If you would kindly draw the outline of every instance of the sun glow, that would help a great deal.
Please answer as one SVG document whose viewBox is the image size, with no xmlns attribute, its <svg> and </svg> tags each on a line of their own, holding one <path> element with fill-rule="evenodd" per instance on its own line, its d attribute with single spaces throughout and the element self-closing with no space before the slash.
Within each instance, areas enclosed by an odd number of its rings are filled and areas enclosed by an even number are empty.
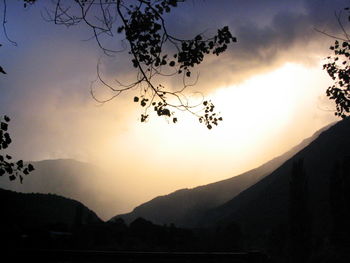
<svg viewBox="0 0 350 263">
<path fill-rule="evenodd" d="M 225 121 L 222 128 L 226 133 L 225 137 L 233 137 L 238 138 L 245 148 L 250 147 L 254 147 L 258 141 L 286 125 L 296 109 L 298 102 L 298 82 L 304 81 L 304 76 L 302 76 L 300 67 L 293 65 L 287 65 L 277 70 L 263 75 L 256 76 L 240 84 L 222 88 L 213 94 L 213 99 L 220 109 Z"/>
<path fill-rule="evenodd" d="M 167 194 L 177 189 L 193 187 L 228 178 L 254 168 L 285 152 L 322 127 L 335 120 L 324 116 L 333 116 L 328 112 L 319 111 L 318 105 L 320 96 L 324 96 L 328 79 L 319 67 L 309 68 L 295 64 L 286 64 L 276 70 L 255 76 L 239 84 L 222 87 L 207 95 L 213 102 L 223 118 L 223 122 L 209 131 L 195 117 L 187 113 L 177 113 L 178 123 L 174 124 L 152 115 L 148 123 L 135 122 L 132 118 L 123 127 L 123 131 L 106 140 L 101 162 L 110 161 L 104 167 L 113 167 L 118 175 L 116 185 L 124 185 L 118 190 L 122 193 L 128 189 L 138 189 L 132 195 L 135 204 L 146 201 L 157 195 Z M 130 196 L 129 191 L 124 194 Z M 111 178 L 112 185 L 115 179 Z M 133 112 L 133 117 L 138 113 Z"/>
</svg>

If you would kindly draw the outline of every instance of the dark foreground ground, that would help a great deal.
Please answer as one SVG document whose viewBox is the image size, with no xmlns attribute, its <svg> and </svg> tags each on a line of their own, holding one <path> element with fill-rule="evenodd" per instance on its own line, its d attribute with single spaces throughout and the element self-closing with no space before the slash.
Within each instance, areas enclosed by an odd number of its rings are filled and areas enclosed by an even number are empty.
<svg viewBox="0 0 350 263">
<path fill-rule="evenodd" d="M 228 262 L 233 263 L 265 263 L 269 262 L 266 255 L 259 252 L 243 252 L 239 253 L 215 252 L 208 253 L 196 252 L 122 252 L 100 251 L 48 250 L 12 250 L 6 252 L 8 255 L 12 262 L 37 262 L 60 263 L 69 263 L 82 262 L 86 263 L 99 262 L 113 262 L 144 263 L 148 262 L 157 263 L 176 263 L 181 262 L 192 263 L 224 263 Z"/>
</svg>

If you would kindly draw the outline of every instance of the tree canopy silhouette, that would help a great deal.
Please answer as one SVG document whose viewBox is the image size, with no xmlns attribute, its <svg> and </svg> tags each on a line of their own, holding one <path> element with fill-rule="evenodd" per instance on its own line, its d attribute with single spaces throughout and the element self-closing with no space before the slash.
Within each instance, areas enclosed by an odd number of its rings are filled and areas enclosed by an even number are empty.
<svg viewBox="0 0 350 263">
<path fill-rule="evenodd" d="M 219 55 L 226 51 L 228 45 L 236 41 L 227 26 L 217 30 L 216 34 L 207 38 L 204 33 L 199 34 L 190 39 L 184 39 L 169 32 L 166 22 L 165 15 L 173 11 L 178 5 L 186 0 L 80 0 L 55 0 L 51 9 L 46 9 L 42 17 L 58 25 L 72 26 L 85 23 L 92 31 L 93 37 L 106 55 L 112 56 L 121 51 L 126 51 L 130 57 L 130 61 L 138 74 L 134 82 L 125 84 L 121 80 L 117 80 L 118 85 L 111 85 L 101 77 L 99 63 L 97 67 L 98 79 L 102 85 L 111 91 L 112 95 L 106 99 L 101 99 L 91 90 L 92 97 L 101 104 L 113 99 L 121 94 L 135 89 L 139 91 L 138 95 L 133 98 L 134 102 L 139 104 L 143 109 L 141 116 L 141 122 L 146 122 L 150 117 L 149 111 L 153 111 L 159 116 L 163 116 L 171 119 L 174 124 L 178 121 L 175 110 L 185 111 L 192 114 L 209 129 L 223 120 L 215 110 L 214 104 L 209 100 L 202 98 L 201 102 L 194 103 L 186 96 L 185 91 L 187 87 L 195 85 L 198 79 L 192 72 L 194 67 L 202 63 L 206 55 L 210 54 Z M 103 44 L 106 37 L 114 37 L 121 34 L 127 40 L 122 42 L 123 50 L 115 50 L 108 48 Z M 161 81 L 162 77 L 173 77 L 178 80 L 178 88 L 174 89 L 168 87 Z M 24 7 L 34 4 L 37 0 L 23 0 Z"/>
<path fill-rule="evenodd" d="M 334 100 L 336 104 L 336 110 L 335 115 L 344 118 L 350 115 L 350 38 L 348 33 L 342 21 L 342 12 L 338 12 L 340 13 L 336 13 L 336 17 L 343 36 L 336 36 L 321 32 L 335 39 L 334 44 L 329 47 L 333 51 L 333 55 L 327 57 L 327 62 L 323 65 L 323 69 L 325 69 L 330 77 L 334 80 L 333 84 L 327 89 L 326 93 L 330 100 Z M 348 22 L 350 22 L 350 8 L 348 7 L 343 10 L 347 13 Z"/>
</svg>

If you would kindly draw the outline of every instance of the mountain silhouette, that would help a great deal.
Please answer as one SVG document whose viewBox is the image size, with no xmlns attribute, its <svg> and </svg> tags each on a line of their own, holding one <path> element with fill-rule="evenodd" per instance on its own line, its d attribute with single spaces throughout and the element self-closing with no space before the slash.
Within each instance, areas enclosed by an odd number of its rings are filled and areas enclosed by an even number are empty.
<svg viewBox="0 0 350 263">
<path fill-rule="evenodd" d="M 237 176 L 228 179 L 191 189 L 182 189 L 174 192 L 168 195 L 157 197 L 137 207 L 131 212 L 126 214 L 118 215 L 109 220 L 113 221 L 119 217 L 129 223 L 139 217 L 144 218 L 158 224 L 166 224 L 173 223 L 178 226 L 185 227 L 195 227 L 199 218 L 208 210 L 219 206 L 230 200 L 246 189 L 253 185 L 271 173 L 286 161 L 318 137 L 321 132 L 329 127 L 327 126 L 319 131 L 309 138 L 304 140 L 299 144 L 287 152 L 256 168 Z"/>
<path fill-rule="evenodd" d="M 289 195 L 289 188 L 293 164 L 303 159 L 303 164 L 308 186 L 308 204 L 310 211 L 311 231 L 314 243 L 322 242 L 331 236 L 332 228 L 332 219 L 330 203 L 330 178 L 335 172 L 335 168 L 337 164 L 349 159 L 350 155 L 350 120 L 349 118 L 337 123 L 333 126 L 323 132 L 312 142 L 306 147 L 291 158 L 273 172 L 254 185 L 242 192 L 237 196 L 224 204 L 214 209 L 209 210 L 199 221 L 198 226 L 205 227 L 212 227 L 226 225 L 232 222 L 239 224 L 245 234 L 249 239 L 250 245 L 254 247 L 264 247 L 269 242 L 267 241 L 275 232 L 281 235 L 288 232 L 288 209 L 290 204 Z"/>
<path fill-rule="evenodd" d="M 22 228 L 31 228 L 39 226 L 46 226 L 54 224 L 64 224 L 70 227 L 75 224 L 77 211 L 81 214 L 81 219 L 82 223 L 98 223 L 102 221 L 96 214 L 81 203 L 75 200 L 65 198 L 61 196 L 50 194 L 19 193 L 8 190 L 0 189 L 0 199 L 2 214 L 0 221 L 3 229 L 6 226 L 16 226 Z"/>
<path fill-rule="evenodd" d="M 55 159 L 53 160 L 47 160 L 31 162 L 35 168 L 33 172 L 24 178 L 23 183 L 13 182 L 4 177 L 0 177 L 0 187 L 4 189 L 25 193 L 32 193 L 55 194 L 76 200 L 82 202 L 95 211 L 100 217 L 107 219 L 113 214 L 113 208 L 118 200 L 118 192 L 106 183 L 107 173 L 96 166 L 91 164 L 70 159 Z"/>
</svg>

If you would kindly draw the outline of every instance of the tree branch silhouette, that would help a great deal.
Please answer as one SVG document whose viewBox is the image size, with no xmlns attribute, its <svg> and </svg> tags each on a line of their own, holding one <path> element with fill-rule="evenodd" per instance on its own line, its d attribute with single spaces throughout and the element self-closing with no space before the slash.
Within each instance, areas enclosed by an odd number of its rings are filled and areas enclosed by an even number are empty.
<svg viewBox="0 0 350 263">
<path fill-rule="evenodd" d="M 340 117 L 345 118 L 350 115 L 350 40 L 349 35 L 342 21 L 342 12 L 334 13 L 343 36 L 337 36 L 323 31 L 319 31 L 327 36 L 335 39 L 334 44 L 329 47 L 333 51 L 333 55 L 327 57 L 327 62 L 323 65 L 323 69 L 327 71 L 328 74 L 332 79 L 334 81 L 332 86 L 329 86 L 326 93 L 330 100 L 334 100 L 336 105 L 336 110 L 335 115 Z M 343 9 L 347 12 L 348 22 L 350 21 L 350 8 Z"/>
<path fill-rule="evenodd" d="M 12 181 L 19 179 L 22 184 L 24 175 L 27 175 L 34 170 L 33 164 L 26 164 L 21 160 L 16 161 L 16 162 L 12 160 L 12 156 L 3 152 L 13 142 L 8 131 L 8 123 L 10 122 L 10 118 L 6 115 L 2 115 L 4 116 L 0 116 L 0 176 L 8 175 L 9 179 Z M 11 43 L 12 45 L 17 46 L 17 43 L 9 38 L 7 31 L 6 25 L 7 21 L 7 4 L 6 0 L 3 0 L 3 19 L 2 23 L 4 35 L 7 41 Z M 0 73 L 7 74 L 1 65 L 0 67 Z M 25 0 L 24 3 L 26 6 L 26 2 L 30 2 L 31 1 Z M 2 46 L 0 43 L 0 47 Z"/>
<path fill-rule="evenodd" d="M 185 93 L 187 88 L 197 83 L 198 77 L 193 77 L 192 71 L 195 66 L 202 63 L 205 56 L 210 54 L 218 56 L 227 50 L 228 45 L 237 41 L 226 26 L 218 30 L 214 36 L 206 38 L 203 33 L 198 34 L 192 39 L 182 39 L 171 34 L 166 25 L 165 15 L 170 12 L 186 0 L 83 0 L 69 1 L 55 0 L 52 10 L 45 9 L 44 19 L 58 25 L 73 26 L 80 24 L 84 24 L 90 28 L 98 46 L 107 56 L 113 56 L 120 52 L 127 50 L 131 62 L 137 73 L 135 82 L 124 84 L 117 80 L 117 86 L 109 84 L 101 76 L 99 62 L 97 66 L 97 78 L 99 82 L 113 93 L 108 99 L 99 99 L 91 86 L 92 97 L 99 103 L 104 103 L 112 100 L 121 94 L 133 90 L 139 90 L 140 95 L 134 97 L 133 101 L 139 104 L 144 110 L 141 116 L 141 123 L 149 120 L 149 110 L 153 109 L 157 115 L 172 118 L 173 123 L 178 122 L 174 110 L 189 112 L 209 129 L 223 120 L 218 113 L 214 112 L 215 106 L 211 101 L 203 98 L 200 103 L 192 103 Z M 120 50 L 114 50 L 104 45 L 105 36 L 114 38 L 117 34 L 125 37 L 122 41 L 126 45 Z M 179 86 L 176 90 L 169 88 L 158 80 L 162 77 L 177 78 L 182 76 Z M 25 2 L 34 3 L 34 0 Z"/>
</svg>

